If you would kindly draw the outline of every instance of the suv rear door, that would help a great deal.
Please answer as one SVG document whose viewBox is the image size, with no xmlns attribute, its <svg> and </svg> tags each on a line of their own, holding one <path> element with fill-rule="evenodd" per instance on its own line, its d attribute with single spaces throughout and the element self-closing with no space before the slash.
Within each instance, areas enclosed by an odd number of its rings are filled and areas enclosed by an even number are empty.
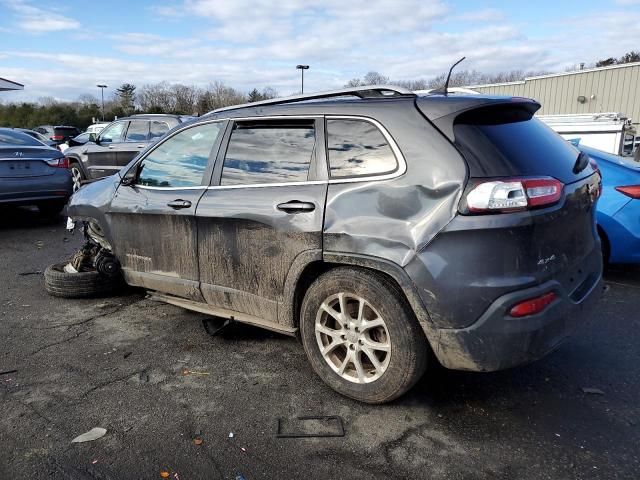
<svg viewBox="0 0 640 480">
<path fill-rule="evenodd" d="M 202 301 L 198 286 L 197 230 L 194 216 L 198 202 L 209 183 L 215 157 L 226 122 L 216 121 L 197 125 L 178 131 L 151 150 L 125 174 L 125 178 L 133 180 L 131 185 L 121 184 L 113 198 L 108 216 L 115 244 L 114 252 L 119 259 L 128 283 L 198 301 Z"/>
<path fill-rule="evenodd" d="M 201 198 L 196 214 L 198 227 L 198 250 L 201 290 L 206 301 L 214 307 L 246 314 L 245 321 L 266 325 L 277 322 L 279 305 L 283 302 L 285 280 L 295 261 L 315 255 L 320 258 L 322 246 L 322 230 L 324 209 L 327 187 L 322 118 L 287 118 L 236 120 L 230 124 L 217 160 L 211 186 Z"/>
</svg>

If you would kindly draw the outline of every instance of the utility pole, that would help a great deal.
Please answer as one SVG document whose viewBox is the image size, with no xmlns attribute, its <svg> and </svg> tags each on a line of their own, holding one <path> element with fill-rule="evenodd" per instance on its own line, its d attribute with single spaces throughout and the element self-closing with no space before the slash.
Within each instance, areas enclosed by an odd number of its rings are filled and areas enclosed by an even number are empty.
<svg viewBox="0 0 640 480">
<path fill-rule="evenodd" d="M 103 84 L 98 84 L 97 87 L 101 89 L 102 107 L 102 121 L 104 121 L 104 89 L 108 87 L 107 85 Z"/>
<path fill-rule="evenodd" d="M 301 94 L 305 93 L 304 92 L 304 71 L 309 69 L 309 65 L 304 65 L 300 64 L 296 66 L 296 70 L 297 69 L 301 70 Z"/>
</svg>

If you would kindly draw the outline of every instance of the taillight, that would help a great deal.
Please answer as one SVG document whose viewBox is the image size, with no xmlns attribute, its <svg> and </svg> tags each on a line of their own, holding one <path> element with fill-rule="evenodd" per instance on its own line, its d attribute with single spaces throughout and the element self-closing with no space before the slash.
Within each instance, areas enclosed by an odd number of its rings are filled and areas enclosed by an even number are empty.
<svg viewBox="0 0 640 480">
<path fill-rule="evenodd" d="M 636 199 L 640 199 L 640 185 L 634 185 L 630 186 L 621 186 L 615 187 L 616 190 L 631 198 Z"/>
<path fill-rule="evenodd" d="M 50 137 L 52 139 L 50 140 L 56 141 L 63 140 L 64 138 L 64 136 L 62 135 L 54 135 Z"/>
<path fill-rule="evenodd" d="M 47 164 L 52 167 L 63 168 L 69 168 L 69 159 L 66 157 L 60 157 L 62 158 L 51 159 L 46 161 Z"/>
<path fill-rule="evenodd" d="M 536 178 L 527 178 L 505 179 L 484 181 L 473 186 L 466 196 L 466 206 L 469 212 L 477 213 L 488 212 L 510 212 L 551 205 L 557 202 L 561 197 L 564 185 L 556 179 L 549 177 L 538 177 Z"/>
<path fill-rule="evenodd" d="M 557 298 L 556 292 L 550 292 L 541 296 L 523 301 L 515 305 L 510 309 L 509 314 L 513 317 L 522 317 L 542 312 L 548 306 Z"/>
</svg>

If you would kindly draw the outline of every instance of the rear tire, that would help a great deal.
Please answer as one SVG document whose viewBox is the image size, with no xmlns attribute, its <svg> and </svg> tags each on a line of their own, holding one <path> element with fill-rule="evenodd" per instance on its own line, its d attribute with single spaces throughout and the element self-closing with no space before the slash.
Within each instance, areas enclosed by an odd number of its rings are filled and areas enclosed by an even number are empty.
<svg viewBox="0 0 640 480">
<path fill-rule="evenodd" d="M 309 288 L 302 303 L 300 323 L 301 339 L 308 358 L 314 370 L 326 384 L 343 395 L 366 403 L 377 404 L 388 402 L 404 394 L 420 379 L 427 367 L 428 355 L 428 345 L 425 335 L 397 285 L 383 275 L 364 269 L 348 267 L 338 267 L 320 276 Z"/>
<path fill-rule="evenodd" d="M 53 296 L 65 298 L 86 298 L 107 296 L 121 291 L 125 285 L 121 275 L 111 277 L 103 275 L 96 271 L 69 273 L 65 272 L 64 268 L 67 262 L 48 266 L 44 273 L 45 288 L 48 293 Z"/>
</svg>

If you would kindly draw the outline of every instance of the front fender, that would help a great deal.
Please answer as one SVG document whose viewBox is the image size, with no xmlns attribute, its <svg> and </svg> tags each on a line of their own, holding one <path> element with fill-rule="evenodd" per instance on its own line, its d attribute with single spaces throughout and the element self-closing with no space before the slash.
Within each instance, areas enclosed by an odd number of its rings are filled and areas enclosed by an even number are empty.
<svg viewBox="0 0 640 480">
<path fill-rule="evenodd" d="M 76 192 L 72 196 L 67 207 L 67 214 L 73 221 L 88 221 L 97 223 L 101 229 L 109 243 L 113 244 L 112 239 L 109 222 L 106 214 L 109 211 L 112 200 L 121 180 L 118 173 L 83 186 Z"/>
</svg>

